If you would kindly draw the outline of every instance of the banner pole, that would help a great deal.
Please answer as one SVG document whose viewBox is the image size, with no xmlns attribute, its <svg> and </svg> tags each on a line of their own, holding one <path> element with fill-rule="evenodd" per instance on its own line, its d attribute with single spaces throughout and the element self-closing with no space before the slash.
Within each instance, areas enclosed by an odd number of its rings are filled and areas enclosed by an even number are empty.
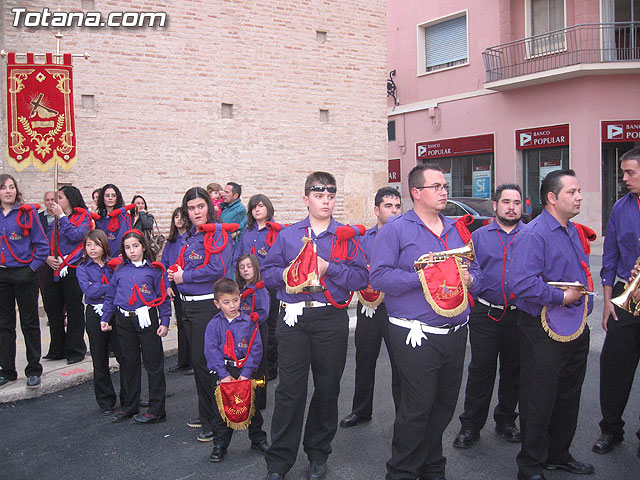
<svg viewBox="0 0 640 480">
<path fill-rule="evenodd" d="M 59 238 L 58 240 L 59 232 L 59 220 L 57 216 L 55 216 L 54 221 L 53 249 L 53 256 L 57 256 Z M 55 35 L 56 41 L 56 54 L 54 62 L 58 64 L 62 63 L 61 58 L 60 52 L 61 48 L 61 41 L 63 36 L 59 30 Z M 54 177 L 53 181 L 54 187 L 54 197 L 57 203 L 58 197 L 58 164 L 57 159 L 54 163 Z"/>
</svg>

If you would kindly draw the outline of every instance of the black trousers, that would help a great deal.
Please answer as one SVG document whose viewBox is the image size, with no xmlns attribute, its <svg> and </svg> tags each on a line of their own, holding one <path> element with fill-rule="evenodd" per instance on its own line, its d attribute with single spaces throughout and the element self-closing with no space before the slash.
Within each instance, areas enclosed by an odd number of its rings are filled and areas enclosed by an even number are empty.
<svg viewBox="0 0 640 480">
<path fill-rule="evenodd" d="M 271 427 L 271 445 L 266 455 L 266 462 L 269 471 L 286 474 L 295 463 L 302 433 L 307 395 L 309 368 L 313 375 L 314 390 L 308 411 L 304 432 L 303 446 L 309 460 L 326 460 L 331 452 L 331 443 L 337 430 L 338 412 L 337 404 L 340 388 L 340 381 L 345 365 L 349 330 L 349 320 L 346 309 L 338 309 L 332 306 L 305 309 L 295 325 L 291 327 L 283 322 L 284 308 L 279 314 L 276 335 L 278 342 L 279 381 L 275 394 L 275 404 Z"/>
<path fill-rule="evenodd" d="M 47 274 L 45 278 L 45 287 L 43 301 L 49 322 L 51 339 L 48 356 L 57 357 L 65 357 L 70 361 L 83 360 L 86 353 L 86 345 L 84 341 L 85 324 L 84 315 L 83 294 L 78 284 L 75 269 L 68 267 L 68 273 L 54 282 L 53 270 L 48 267 Z M 67 327 L 66 332 L 64 327 L 65 314 L 66 307 Z"/>
<path fill-rule="evenodd" d="M 640 356 L 640 318 L 633 315 L 615 306 L 615 311 L 619 321 L 610 318 L 608 322 L 608 328 L 600 358 L 600 399 L 602 418 L 600 425 L 602 433 L 611 434 L 621 438 L 624 436 L 624 422 L 622 418 L 629 397 Z M 613 297 L 622 293 L 624 285 L 621 281 L 614 286 Z M 640 439 L 640 429 L 636 434 Z"/>
<path fill-rule="evenodd" d="M 182 301 L 178 293 L 178 289 L 173 281 L 171 284 L 172 291 L 176 294 L 173 300 L 173 304 L 175 312 L 176 320 L 178 343 L 178 360 L 177 365 L 181 367 L 190 367 L 191 363 L 191 354 L 188 339 L 183 326 L 182 317 Z"/>
<path fill-rule="evenodd" d="M 542 474 L 542 464 L 547 462 L 560 464 L 573 460 L 569 450 L 576 429 L 582 385 L 585 376 L 590 334 L 588 326 L 578 338 L 569 342 L 559 342 L 551 339 L 542 327 L 540 317 L 534 317 L 524 312 L 520 312 L 518 320 L 518 328 L 520 336 L 520 422 L 522 434 L 521 450 L 517 456 L 517 462 L 520 472 L 525 475 Z"/>
<path fill-rule="evenodd" d="M 226 449 L 229 445 L 233 435 L 234 430 L 226 425 L 220 414 L 216 404 L 215 412 L 213 420 L 214 445 L 219 445 Z M 248 436 L 253 444 L 265 442 L 267 438 L 266 433 L 262 428 L 264 421 L 260 409 L 256 408 L 255 413 L 248 428 Z M 236 380 L 240 374 L 240 369 L 232 366 L 226 366 L 227 370 Z M 213 387 L 214 391 L 220 380 L 215 372 L 211 374 Z M 257 398 L 257 394 L 259 390 L 265 390 L 266 388 L 256 387 L 254 395 L 254 402 Z M 252 378 L 259 378 L 254 371 Z"/>
<path fill-rule="evenodd" d="M 478 301 L 470 313 L 469 334 L 471 353 L 465 396 L 464 411 L 460 416 L 462 428 L 478 432 L 484 427 L 487 418 L 495 381 L 498 356 L 500 373 L 498 391 L 498 403 L 494 410 L 494 419 L 497 425 L 512 425 L 517 417 L 516 408 L 518 404 L 520 367 L 519 358 L 519 339 L 517 326 L 518 310 L 509 310 L 491 309 Z M 488 317 L 499 318 L 504 312 L 504 316 L 499 322 Z"/>
<path fill-rule="evenodd" d="M 267 353 L 264 346 L 267 344 L 268 334 L 268 326 L 265 320 L 259 327 L 259 333 L 262 345 L 263 345 L 263 354 L 259 365 L 254 374 L 254 378 L 258 379 L 266 376 L 268 365 L 268 360 Z M 264 388 L 256 388 L 254 398 L 257 410 L 263 410 L 266 406 L 267 400 L 266 389 L 266 381 Z"/>
<path fill-rule="evenodd" d="M 446 461 L 442 448 L 442 435 L 454 415 L 462 378 L 467 337 L 467 326 L 463 327 L 451 334 L 443 335 L 426 333 L 427 339 L 423 339 L 421 345 L 414 348 L 406 344 L 408 329 L 390 323 L 389 330 L 393 354 L 400 378 L 401 388 L 400 406 L 397 412 L 394 427 L 391 458 L 387 463 L 387 480 L 414 480 L 419 477 L 424 480 L 444 477 Z"/>
<path fill-rule="evenodd" d="M 20 325 L 25 340 L 27 361 L 25 376 L 41 376 L 43 368 L 40 363 L 41 351 L 41 342 L 40 325 L 38 313 L 38 282 L 36 274 L 29 266 L 13 268 L 0 268 L 0 375 L 10 380 L 15 380 L 17 376 L 15 361 L 16 351 L 16 321 L 15 306 L 17 302 L 20 318 Z"/>
<path fill-rule="evenodd" d="M 216 407 L 213 395 L 213 386 L 211 377 L 204 353 L 204 339 L 206 327 L 209 322 L 219 311 L 215 306 L 212 300 L 201 300 L 197 301 L 182 301 L 182 320 L 191 353 L 191 364 L 194 369 L 194 377 L 198 398 L 198 410 L 203 432 L 213 432 L 214 417 L 216 413 Z"/>
<path fill-rule="evenodd" d="M 110 376 L 109 359 L 109 351 L 111 347 L 116 356 L 118 363 L 122 364 L 122 354 L 117 335 L 117 327 L 116 322 L 111 322 L 112 330 L 107 332 L 102 331 L 100 325 L 101 317 L 94 310 L 93 305 L 86 305 L 85 312 L 85 317 L 86 329 L 89 339 L 90 348 L 94 372 L 93 377 L 95 398 L 101 409 L 106 409 L 113 408 L 116 403 L 116 396 L 114 387 Z M 126 383 L 121 381 L 120 396 L 120 404 L 124 405 L 127 397 L 126 393 Z"/>
<path fill-rule="evenodd" d="M 277 347 L 276 328 L 280 306 L 280 302 L 277 298 L 276 293 L 278 291 L 269 289 L 270 299 L 270 310 L 269 315 L 266 321 L 268 333 L 266 343 L 263 343 L 263 349 L 266 353 L 262 358 L 266 357 L 267 365 L 267 370 L 266 374 L 270 379 L 278 375 L 278 360 Z"/>
<path fill-rule="evenodd" d="M 165 404 L 166 384 L 164 372 L 164 356 L 162 340 L 157 334 L 159 326 L 157 309 L 152 307 L 149 311 L 151 321 L 151 325 L 143 329 L 140 328 L 138 316 L 126 317 L 117 309 L 115 317 L 117 337 L 121 350 L 121 385 L 125 386 L 124 396 L 124 400 L 121 404 L 121 410 L 130 413 L 138 413 L 141 390 L 141 367 L 140 354 L 148 377 L 149 401 L 148 413 L 155 415 L 165 415 Z"/>
<path fill-rule="evenodd" d="M 357 323 L 354 338 L 356 353 L 355 388 L 352 409 L 353 414 L 366 419 L 371 418 L 372 414 L 376 364 L 380 351 L 383 338 L 390 357 L 391 369 L 391 387 L 396 413 L 400 403 L 400 381 L 390 348 L 389 331 L 389 321 L 385 304 L 381 303 L 377 308 L 372 318 L 362 313 L 362 304 L 358 301 L 357 308 Z"/>
</svg>

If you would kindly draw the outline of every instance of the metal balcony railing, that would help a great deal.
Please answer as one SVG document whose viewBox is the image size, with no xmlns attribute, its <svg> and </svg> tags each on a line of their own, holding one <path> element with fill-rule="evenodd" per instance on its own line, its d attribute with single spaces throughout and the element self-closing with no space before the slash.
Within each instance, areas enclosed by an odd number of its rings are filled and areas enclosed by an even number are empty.
<svg viewBox="0 0 640 480">
<path fill-rule="evenodd" d="M 578 64 L 633 61 L 640 61 L 640 22 L 582 24 L 522 39 L 486 49 L 483 53 L 487 82 L 491 82 Z"/>
</svg>

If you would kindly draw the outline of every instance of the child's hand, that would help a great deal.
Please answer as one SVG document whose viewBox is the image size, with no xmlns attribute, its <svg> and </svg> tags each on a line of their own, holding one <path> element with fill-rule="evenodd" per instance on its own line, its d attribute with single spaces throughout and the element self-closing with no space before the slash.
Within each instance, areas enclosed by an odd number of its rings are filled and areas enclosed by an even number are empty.
<svg viewBox="0 0 640 480">
<path fill-rule="evenodd" d="M 244 376 L 240 375 L 237 380 L 248 380 L 248 378 Z"/>
<path fill-rule="evenodd" d="M 157 335 L 160 337 L 164 337 L 167 335 L 168 331 L 168 327 L 160 325 L 157 331 Z"/>
<path fill-rule="evenodd" d="M 228 376 L 220 380 L 220 383 L 228 383 L 233 381 L 234 380 L 232 376 L 230 375 L 228 375 Z"/>
<path fill-rule="evenodd" d="M 110 331 L 112 330 L 112 326 L 107 322 L 102 321 L 100 322 L 101 330 L 104 332 Z"/>
</svg>

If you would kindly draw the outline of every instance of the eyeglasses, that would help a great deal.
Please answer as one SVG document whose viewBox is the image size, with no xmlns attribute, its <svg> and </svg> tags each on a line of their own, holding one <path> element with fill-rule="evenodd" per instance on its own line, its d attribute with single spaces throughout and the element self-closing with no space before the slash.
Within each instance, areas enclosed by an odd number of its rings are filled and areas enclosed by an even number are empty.
<svg viewBox="0 0 640 480">
<path fill-rule="evenodd" d="M 338 191 L 336 186 L 315 185 L 314 185 L 309 188 L 311 192 L 316 192 L 320 193 L 325 192 L 325 191 L 329 193 L 334 194 Z"/>
<path fill-rule="evenodd" d="M 436 192 L 443 191 L 441 190 L 449 191 L 450 185 L 448 184 L 438 184 L 438 183 L 431 185 L 427 186 L 413 187 L 419 190 L 433 188 Z"/>
</svg>

